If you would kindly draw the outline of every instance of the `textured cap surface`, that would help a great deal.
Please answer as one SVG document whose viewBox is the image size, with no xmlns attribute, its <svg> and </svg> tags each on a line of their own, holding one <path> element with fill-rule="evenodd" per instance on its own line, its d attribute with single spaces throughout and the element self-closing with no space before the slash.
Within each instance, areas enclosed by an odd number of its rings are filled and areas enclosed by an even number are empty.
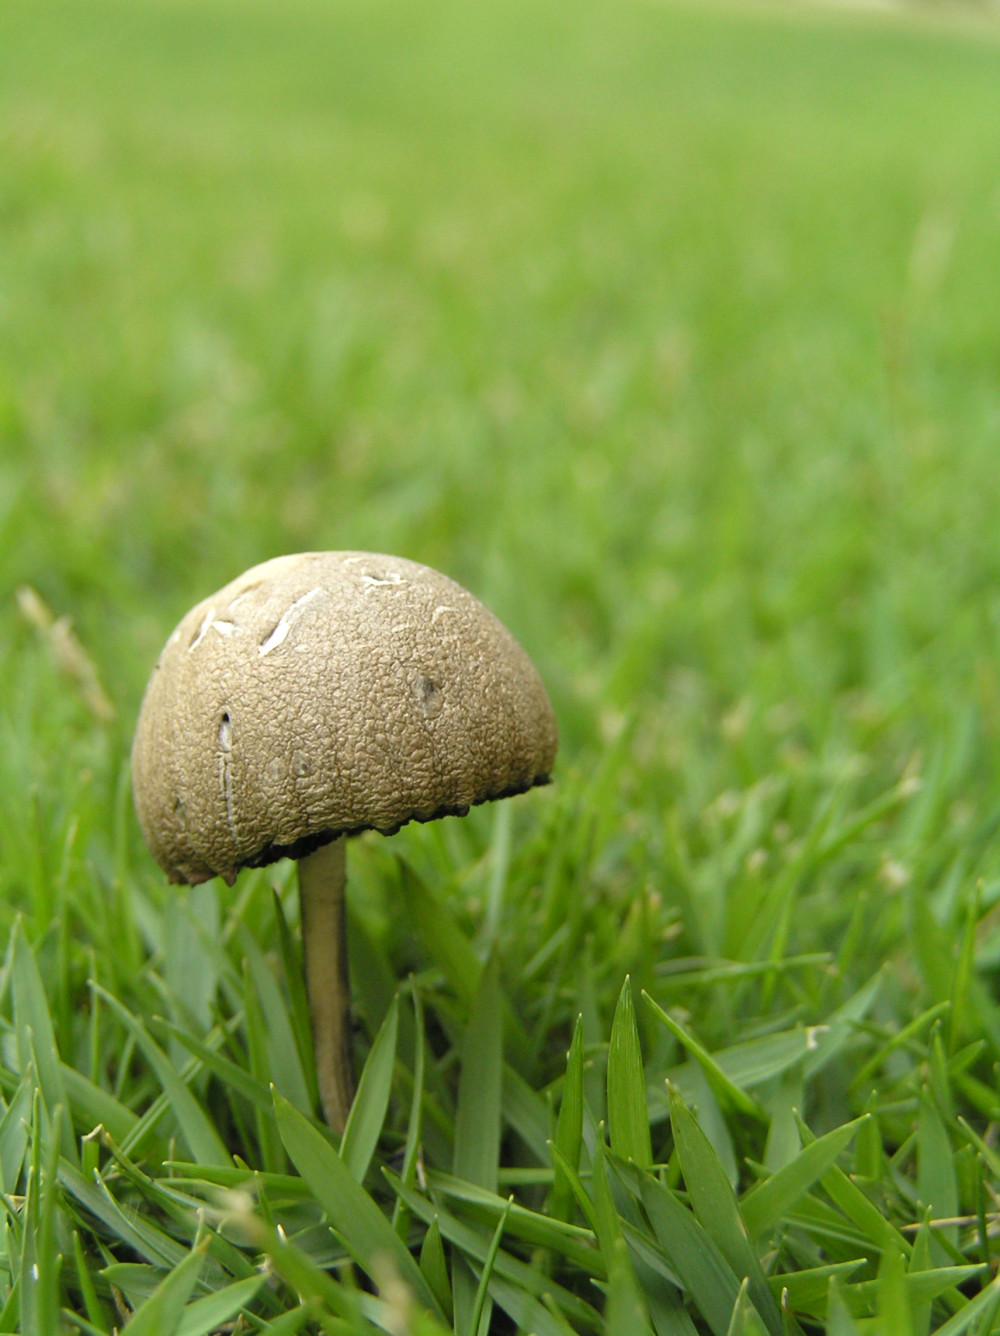
<svg viewBox="0 0 1000 1336">
<path fill-rule="evenodd" d="M 371 828 L 389 834 L 410 820 L 426 820 L 547 782 L 555 756 L 558 735 L 548 696 L 529 658 L 502 624 L 468 592 L 437 571 L 400 558 L 357 551 L 284 556 L 254 567 L 191 610 L 172 633 L 146 688 L 132 749 L 133 792 L 140 825 L 154 856 L 173 881 L 198 882 L 219 874 L 231 883 L 240 868 L 304 852 L 337 835 Z"/>
</svg>

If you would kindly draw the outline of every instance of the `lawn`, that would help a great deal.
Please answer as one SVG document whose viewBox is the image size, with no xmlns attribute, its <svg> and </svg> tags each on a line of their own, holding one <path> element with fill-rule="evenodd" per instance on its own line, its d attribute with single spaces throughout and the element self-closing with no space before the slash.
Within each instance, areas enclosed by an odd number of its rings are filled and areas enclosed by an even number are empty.
<svg viewBox="0 0 1000 1336">
<path fill-rule="evenodd" d="M 1000 529 L 1000 34 L 966 20 L 622 0 L 240 0 L 12 0 L 0 9 L 0 917 L 5 947 L 0 981 L 0 1331 L 199 1336 L 210 1333 L 633 1334 L 952 1336 L 1000 1331 Z M 313 548 L 388 551 L 436 566 L 469 587 L 515 631 L 547 682 L 562 734 L 553 786 L 452 819 L 352 841 L 348 893 L 363 1086 L 340 1148 L 319 1124 L 303 1003 L 294 869 L 286 862 L 194 888 L 169 887 L 142 843 L 131 805 L 128 751 L 144 684 L 165 638 L 188 607 L 259 560 Z"/>
</svg>

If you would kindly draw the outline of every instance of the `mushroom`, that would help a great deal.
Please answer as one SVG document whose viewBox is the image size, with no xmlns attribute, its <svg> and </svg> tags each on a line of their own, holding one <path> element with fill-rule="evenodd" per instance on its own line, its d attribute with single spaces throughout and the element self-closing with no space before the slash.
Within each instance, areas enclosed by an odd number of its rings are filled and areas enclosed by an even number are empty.
<svg viewBox="0 0 1000 1336">
<path fill-rule="evenodd" d="M 354 1095 L 344 901 L 346 836 L 370 829 L 391 835 L 408 822 L 464 814 L 475 804 L 519 793 L 548 782 L 557 747 L 556 724 L 544 686 L 527 655 L 503 625 L 466 590 L 431 568 L 397 557 L 353 551 L 286 555 L 255 566 L 188 612 L 171 635 L 148 682 L 131 750 L 134 804 L 145 840 L 171 882 L 195 884 L 219 875 L 231 886 L 241 868 L 262 866 L 287 856 L 297 859 L 306 979 L 323 1115 L 334 1131 L 342 1132 Z"/>
</svg>

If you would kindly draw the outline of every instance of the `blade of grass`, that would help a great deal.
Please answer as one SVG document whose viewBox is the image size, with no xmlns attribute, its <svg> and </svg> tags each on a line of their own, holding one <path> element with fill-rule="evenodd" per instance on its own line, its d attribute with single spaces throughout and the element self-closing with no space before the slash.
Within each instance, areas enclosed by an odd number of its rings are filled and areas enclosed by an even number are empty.
<svg viewBox="0 0 1000 1336">
<path fill-rule="evenodd" d="M 17 1188 L 28 1147 L 34 1093 L 33 1073 L 31 1069 L 18 1087 L 0 1122 L 0 1182 L 5 1193 L 13 1194 Z"/>
<path fill-rule="evenodd" d="M 494 1191 L 497 1185 L 501 1116 L 502 1046 L 501 1003 L 498 961 L 493 955 L 483 973 L 473 1004 L 463 1044 L 463 1060 L 459 1083 L 455 1130 L 453 1170 L 456 1176 Z"/>
<path fill-rule="evenodd" d="M 497 1224 L 483 1267 L 476 1293 L 471 1317 L 468 1328 L 469 1336 L 486 1336 L 483 1325 L 489 1321 L 489 1311 L 487 1307 L 488 1289 L 509 1213 L 514 1197 L 509 1197 L 506 1208 Z"/>
<path fill-rule="evenodd" d="M 701 1225 L 671 1189 L 648 1173 L 635 1170 L 631 1175 L 621 1174 L 623 1181 L 631 1192 L 637 1188 L 659 1247 L 668 1261 L 673 1275 L 694 1302 L 699 1313 L 716 1336 L 727 1336 L 731 1316 L 739 1295 L 740 1283 L 732 1269 Z M 620 1173 L 619 1161 L 610 1161 Z"/>
<path fill-rule="evenodd" d="M 397 995 L 393 1000 L 368 1056 L 347 1121 L 340 1146 L 340 1156 L 348 1170 L 358 1183 L 363 1183 L 384 1124 L 390 1096 L 397 1041 L 399 1007 Z"/>
<path fill-rule="evenodd" d="M 414 1062 L 413 1085 L 401 1176 L 404 1184 L 411 1188 L 415 1182 L 421 1143 L 425 1073 L 425 1041 L 423 1007 L 419 991 L 415 986 L 411 989 L 414 1012 Z M 399 1236 L 405 1240 L 408 1234 L 409 1214 L 401 1199 L 397 1197 L 394 1204 L 393 1224 Z"/>
<path fill-rule="evenodd" d="M 642 1168 L 652 1165 L 652 1154 L 645 1080 L 638 1031 L 629 979 L 626 975 L 619 997 L 613 1022 L 609 1047 L 607 1073 L 607 1103 L 611 1149 L 624 1160 L 632 1160 Z"/>
<path fill-rule="evenodd" d="M 762 1121 L 767 1121 L 767 1115 L 754 1099 L 748 1095 L 728 1077 L 710 1053 L 644 991 L 642 996 L 657 1017 L 698 1063 L 717 1098 L 723 1103 Z"/>
<path fill-rule="evenodd" d="M 70 1109 L 52 1022 L 41 977 L 34 954 L 25 935 L 22 921 L 19 915 L 15 920 L 11 942 L 11 988 L 19 1057 L 22 1073 L 33 1059 L 39 1087 L 50 1117 L 59 1104 L 65 1109 L 67 1117 L 61 1123 L 61 1152 L 70 1160 L 78 1164 L 78 1155 L 70 1117 Z"/>
<path fill-rule="evenodd" d="M 589 1330 L 599 1327 L 600 1319 L 593 1308 L 551 1277 L 501 1249 L 495 1263 L 494 1285 L 499 1277 L 510 1281 L 514 1286 L 540 1300 L 548 1291 L 571 1321 Z M 403 1196 L 412 1213 L 429 1224 L 437 1218 L 442 1235 L 453 1247 L 468 1255 L 474 1262 L 483 1263 L 490 1243 L 480 1231 L 461 1221 L 451 1213 L 416 1192 L 405 1188 L 397 1177 L 384 1168 L 384 1176 L 394 1191 Z"/>
<path fill-rule="evenodd" d="M 502 1084 L 502 1000 L 497 956 L 493 954 L 482 973 L 473 1004 L 463 1044 L 463 1062 L 459 1080 L 453 1165 L 455 1175 L 492 1191 L 496 1190 L 500 1143 Z M 470 1331 L 476 1291 L 474 1275 L 463 1259 L 457 1257 L 452 1271 L 456 1330 Z"/>
<path fill-rule="evenodd" d="M 266 1024 L 249 961 L 243 956 L 243 1012 L 249 1070 L 249 1088 L 242 1079 L 234 1088 L 246 1094 L 266 1083 L 268 1098 L 267 1106 L 261 1106 L 254 1100 L 254 1123 L 260 1148 L 260 1164 L 265 1171 L 280 1173 L 287 1167 L 287 1161 L 273 1115 L 272 1076 Z"/>
<path fill-rule="evenodd" d="M 576 1171 L 579 1167 L 583 1127 L 583 1032 L 582 1017 L 578 1015 L 567 1059 L 560 1107 L 555 1131 L 554 1144 L 558 1149 L 563 1160 Z M 551 1212 L 557 1219 L 570 1220 L 573 1197 L 571 1184 L 557 1161 L 553 1160 L 554 1181 L 551 1198 Z"/>
<path fill-rule="evenodd" d="M 745 1278 L 741 1285 L 737 1302 L 734 1307 L 727 1336 L 766 1336 L 768 1329 L 750 1299 L 748 1291 L 748 1282 Z"/>
<path fill-rule="evenodd" d="M 675 1088 L 671 1087 L 671 1126 L 688 1196 L 695 1215 L 743 1285 L 742 1298 L 748 1293 L 752 1306 L 773 1336 L 781 1336 L 781 1316 L 767 1283 L 728 1178 L 713 1148 Z M 741 1319 L 744 1324 L 751 1321 L 748 1317 Z"/>
<path fill-rule="evenodd" d="M 242 921 L 238 926 L 240 945 L 248 964 L 265 1022 L 265 1036 L 271 1079 L 278 1090 L 303 1113 L 311 1112 L 308 1083 L 304 1074 L 288 1013 L 288 1007 L 282 996 L 276 980 L 260 948 Z"/>
<path fill-rule="evenodd" d="M 751 1237 L 761 1237 L 781 1219 L 818 1180 L 822 1179 L 845 1148 L 849 1145 L 869 1116 L 865 1116 L 834 1130 L 804 1147 L 795 1158 L 776 1173 L 750 1189 L 740 1201 L 740 1211 Z"/>
<path fill-rule="evenodd" d="M 448 1322 L 452 1322 L 453 1303 L 447 1265 L 438 1221 L 436 1216 L 431 1222 L 425 1234 L 421 1249 L 419 1264 L 422 1273 Z"/>
<path fill-rule="evenodd" d="M 182 1312 L 197 1282 L 205 1257 L 205 1246 L 199 1243 L 185 1258 L 157 1287 L 149 1299 L 138 1308 L 125 1326 L 124 1331 L 129 1336 L 175 1336 Z"/>
<path fill-rule="evenodd" d="M 169 1101 L 190 1151 L 196 1160 L 221 1165 L 231 1163 L 231 1158 L 212 1124 L 188 1087 L 181 1079 L 167 1056 L 156 1043 L 143 1024 L 132 1015 L 117 999 L 98 984 L 91 983 L 91 988 L 97 993 L 123 1026 L 134 1038 L 153 1069 Z"/>
<path fill-rule="evenodd" d="M 223 1330 L 241 1310 L 251 1304 L 265 1282 L 264 1275 L 244 1279 L 188 1304 L 183 1311 L 176 1327 L 175 1336 L 206 1336 L 210 1333 Z"/>
<path fill-rule="evenodd" d="M 279 1092 L 274 1091 L 275 1113 L 282 1140 L 292 1161 L 326 1213 L 332 1226 L 355 1261 L 369 1274 L 373 1259 L 382 1252 L 392 1258 L 402 1278 L 410 1287 L 418 1301 L 440 1317 L 441 1311 L 418 1266 L 382 1211 L 354 1178 L 336 1151 L 319 1131 Z"/>
<path fill-rule="evenodd" d="M 273 890 L 273 901 L 275 920 L 277 926 L 283 974 L 290 1004 L 291 1025 L 300 1067 L 306 1082 L 310 1108 L 318 1108 L 319 1096 L 315 1068 L 315 1056 L 304 968 L 301 952 L 297 947 L 287 922 L 278 890 Z"/>
</svg>

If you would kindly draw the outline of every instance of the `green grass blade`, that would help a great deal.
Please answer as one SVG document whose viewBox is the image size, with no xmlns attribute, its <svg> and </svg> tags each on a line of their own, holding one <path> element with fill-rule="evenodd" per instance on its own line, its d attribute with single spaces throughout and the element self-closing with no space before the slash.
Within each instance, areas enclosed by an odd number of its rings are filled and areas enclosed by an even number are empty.
<svg viewBox="0 0 1000 1336">
<path fill-rule="evenodd" d="M 751 1301 L 748 1290 L 748 1281 L 744 1278 L 732 1315 L 727 1336 L 766 1336 L 770 1329 L 764 1322 Z"/>
<path fill-rule="evenodd" d="M 549 1292 L 569 1320 L 588 1330 L 599 1326 L 599 1318 L 592 1306 L 579 1298 L 553 1278 L 501 1249 L 495 1263 L 494 1287 L 498 1278 L 503 1278 L 539 1300 Z M 382 1170 L 387 1181 L 395 1192 L 402 1196 L 413 1213 L 429 1225 L 437 1219 L 443 1237 L 456 1249 L 465 1254 L 476 1263 L 484 1263 L 490 1241 L 481 1231 L 460 1220 L 452 1213 L 403 1186 L 399 1179 L 386 1170 Z"/>
<path fill-rule="evenodd" d="M 513 1198 L 507 1200 L 507 1206 L 498 1222 L 484 1262 L 476 1293 L 468 1330 L 469 1336 L 488 1336 L 482 1327 L 490 1321 L 487 1306 L 488 1290 Z"/>
<path fill-rule="evenodd" d="M 80 1233 L 74 1228 L 73 1235 L 73 1257 L 77 1282 L 88 1318 L 91 1322 L 102 1329 L 110 1328 L 110 1322 L 99 1297 L 89 1264 L 85 1255 Z"/>
<path fill-rule="evenodd" d="M 658 1242 L 678 1279 L 715 1335 L 727 1336 L 732 1313 L 739 1297 L 740 1283 L 732 1269 L 697 1220 L 670 1189 L 646 1173 L 641 1178 L 641 1197 Z"/>
<path fill-rule="evenodd" d="M 649 1319 L 628 1253 L 624 1237 L 620 1236 L 614 1241 L 609 1271 L 605 1324 L 606 1336 L 651 1336 Z"/>
<path fill-rule="evenodd" d="M 796 1029 L 741 1042 L 719 1050 L 712 1056 L 724 1075 L 739 1088 L 749 1090 L 768 1082 L 800 1064 L 816 1040 L 815 1027 L 801 1027 Z M 677 1084 L 687 1099 L 688 1093 L 684 1078 L 685 1067 L 680 1067 L 671 1072 L 671 1080 Z"/>
<path fill-rule="evenodd" d="M 880 1336 L 914 1336 L 911 1308 L 906 1291 L 906 1280 L 905 1261 L 902 1254 L 896 1249 L 886 1249 L 881 1258 L 877 1283 L 877 1318 Z"/>
<path fill-rule="evenodd" d="M 766 1114 L 757 1103 L 728 1076 L 712 1055 L 652 998 L 645 990 L 642 996 L 657 1017 L 699 1064 L 712 1090 L 721 1102 L 762 1121 L 766 1121 Z"/>
<path fill-rule="evenodd" d="M 498 960 L 494 953 L 482 973 L 463 1041 L 463 1062 L 459 1080 L 453 1164 L 455 1176 L 492 1190 L 496 1189 L 500 1142 L 502 1097 L 503 1009 Z M 456 1330 L 469 1332 L 476 1293 L 474 1273 L 459 1259 L 453 1270 L 453 1285 Z"/>
<path fill-rule="evenodd" d="M 124 1328 L 125 1336 L 175 1336 L 185 1306 L 197 1283 L 205 1258 L 205 1244 L 197 1247 L 163 1280 L 150 1297 L 137 1309 Z"/>
<path fill-rule="evenodd" d="M 962 1309 L 937 1329 L 933 1336 L 962 1336 L 1000 1297 L 1000 1277 L 997 1277 L 976 1296 L 969 1301 Z"/>
<path fill-rule="evenodd" d="M 439 1224 L 436 1216 L 431 1222 L 426 1232 L 422 1243 L 419 1264 L 422 1273 L 448 1322 L 451 1323 L 453 1307 L 451 1288 Z"/>
<path fill-rule="evenodd" d="M 374 1259 L 382 1253 L 392 1258 L 402 1279 L 410 1287 L 418 1301 L 440 1317 L 441 1311 L 415 1260 L 393 1229 L 390 1222 L 366 1191 L 355 1180 L 337 1152 L 320 1132 L 279 1092 L 275 1091 L 275 1113 L 281 1137 L 290 1158 L 326 1213 L 331 1224 L 358 1265 L 369 1274 Z"/>
<path fill-rule="evenodd" d="M 62 1067 L 65 1088 L 75 1115 L 84 1126 L 96 1127 L 99 1123 L 120 1143 L 133 1134 L 139 1121 L 134 1113 L 107 1091 L 95 1084 L 84 1075 L 64 1063 Z"/>
<path fill-rule="evenodd" d="M 740 1201 L 740 1212 L 751 1237 L 762 1237 L 818 1181 L 828 1172 L 844 1149 L 848 1146 L 869 1116 L 865 1116 L 834 1130 L 806 1146 L 789 1164 L 748 1191 Z"/>
<path fill-rule="evenodd" d="M 358 1325 L 358 1297 L 355 1287 L 338 1283 L 301 1248 L 289 1241 L 275 1229 L 257 1220 L 246 1222 L 258 1247 L 272 1269 L 298 1297 L 300 1303 L 318 1311 L 325 1306 L 329 1313 L 355 1324 L 346 1328 L 337 1328 L 338 1332 L 356 1330 Z M 300 1323 L 290 1323 L 291 1330 L 298 1330 Z M 310 1316 L 317 1316 L 316 1311 L 311 1311 Z"/>
<path fill-rule="evenodd" d="M 630 981 L 626 975 L 619 997 L 613 1022 L 608 1055 L 607 1078 L 607 1103 L 611 1149 L 623 1159 L 632 1160 L 642 1168 L 652 1165 L 652 1154 L 644 1072 Z"/>
<path fill-rule="evenodd" d="M 287 1167 L 287 1161 L 273 1115 L 273 1097 L 271 1091 L 272 1074 L 267 1033 L 267 1029 L 249 961 L 243 956 L 243 1013 L 249 1069 L 249 1079 L 254 1089 L 267 1082 L 268 1107 L 259 1106 L 254 1099 L 254 1120 L 260 1151 L 260 1165 L 265 1171 L 279 1173 Z M 246 1093 L 251 1089 L 239 1080 L 236 1089 L 243 1087 Z"/>
<path fill-rule="evenodd" d="M 410 1188 L 415 1183 L 421 1143 L 425 1081 L 426 1047 L 423 1007 L 419 990 L 415 986 L 411 989 L 414 1012 L 414 1059 L 413 1088 L 408 1121 L 401 1176 L 403 1183 Z M 393 1225 L 400 1237 L 406 1239 L 408 1232 L 409 1214 L 401 1199 L 397 1197 L 394 1208 Z"/>
<path fill-rule="evenodd" d="M 772 1336 L 781 1336 L 781 1316 L 768 1285 L 725 1171 L 709 1141 L 675 1089 L 671 1088 L 671 1122 L 676 1148 L 689 1198 L 695 1216 L 743 1285 L 741 1300 L 743 1309 L 754 1308 Z M 740 1320 L 748 1324 L 752 1320 L 747 1317 Z"/>
<path fill-rule="evenodd" d="M 530 1333 L 534 1336 L 566 1336 L 584 1331 L 598 1331 L 599 1321 L 596 1314 L 592 1313 L 592 1320 L 575 1328 L 571 1327 L 562 1316 L 555 1316 L 548 1305 L 555 1306 L 557 1301 L 550 1293 L 544 1292 L 541 1297 L 546 1306 L 521 1286 L 495 1274 L 491 1281 L 491 1296 L 510 1318 L 519 1331 Z"/>
<path fill-rule="evenodd" d="M 274 916 L 277 927 L 282 968 L 290 1005 L 290 1021 L 300 1066 L 306 1082 L 310 1108 L 317 1108 L 319 1101 L 312 1030 L 302 953 L 294 939 L 286 919 L 280 896 L 275 889 L 273 893 Z"/>
<path fill-rule="evenodd" d="M 813 1027 L 809 1048 L 804 1060 L 804 1069 L 807 1077 L 814 1077 L 837 1056 L 855 1035 L 857 1024 L 868 1014 L 881 992 L 885 978 L 884 967 L 863 985 L 836 1010 L 822 1026 Z"/>
<path fill-rule="evenodd" d="M 492 1190 L 496 1190 L 501 1119 L 502 1059 L 502 1009 L 498 960 L 492 956 L 484 971 L 475 997 L 463 1041 L 463 1059 L 458 1092 L 453 1169 L 456 1176 Z"/>
<path fill-rule="evenodd" d="M 506 1198 L 436 1171 L 427 1171 L 427 1184 L 430 1191 L 452 1201 L 459 1210 L 462 1203 L 472 1207 L 476 1215 L 485 1214 L 492 1221 L 507 1215 L 506 1233 L 511 1237 L 520 1239 L 536 1247 L 546 1248 L 586 1270 L 594 1264 L 594 1232 L 554 1219 L 551 1215 L 533 1211 L 516 1203 L 508 1208 Z"/>
<path fill-rule="evenodd" d="M 593 1232 L 597 1235 L 597 1218 L 594 1204 L 577 1172 L 562 1155 L 554 1143 L 549 1143 L 554 1163 L 559 1169 L 569 1184 L 577 1204 Z"/>
<path fill-rule="evenodd" d="M 31 1131 L 31 1153 L 21 1219 L 20 1258 L 9 1257 L 11 1275 L 16 1274 L 15 1267 L 19 1262 L 19 1284 L 20 1330 L 27 1336 L 45 1336 L 57 1328 L 58 1292 L 58 1261 L 53 1234 L 53 1194 L 56 1187 L 54 1169 L 59 1153 L 59 1120 L 64 1112 L 63 1106 L 57 1106 L 56 1119 L 48 1136 L 43 1135 L 40 1091 L 35 1090 L 32 1104 Z"/>
<path fill-rule="evenodd" d="M 440 904 L 429 887 L 408 863 L 398 860 L 408 912 L 412 915 L 416 932 L 428 954 L 443 971 L 458 995 L 471 1005 L 479 986 L 482 967 L 471 943 L 458 926 L 453 915 Z"/>
<path fill-rule="evenodd" d="M 11 939 L 11 969 L 10 982 L 19 1056 L 22 1073 L 33 1060 L 40 1090 L 50 1117 L 59 1104 L 65 1109 L 66 1116 L 61 1125 L 61 1152 L 70 1160 L 78 1163 L 78 1152 L 73 1133 L 69 1105 L 54 1030 L 42 980 L 34 955 L 25 935 L 21 918 L 16 918 Z"/>
<path fill-rule="evenodd" d="M 265 1112 L 270 1117 L 273 1113 L 273 1104 L 269 1086 L 249 1075 L 244 1068 L 224 1057 L 208 1045 L 178 1026 L 161 1018 L 156 1018 L 153 1023 L 158 1032 L 163 1031 L 196 1058 L 205 1069 L 211 1072 L 255 1107 Z M 221 1039 L 217 1032 L 213 1033 Z"/>
<path fill-rule="evenodd" d="M 190 1151 L 195 1159 L 211 1164 L 224 1165 L 231 1162 L 231 1158 L 212 1124 L 188 1087 L 180 1077 L 167 1056 L 156 1043 L 143 1024 L 137 1019 L 112 995 L 99 985 L 92 983 L 91 986 L 134 1039 L 153 1068 L 174 1113 Z"/>
<path fill-rule="evenodd" d="M 524 1141 L 536 1158 L 539 1164 L 547 1164 L 549 1159 L 547 1147 L 551 1129 L 551 1119 L 548 1107 L 542 1099 L 509 1063 L 504 1063 L 503 1070 L 502 1107 L 504 1120 Z"/>
<path fill-rule="evenodd" d="M 566 1063 L 566 1071 L 553 1145 L 559 1150 L 561 1159 L 575 1170 L 579 1167 L 583 1128 L 583 1031 L 582 1018 L 578 1015 Z M 550 1208 L 553 1216 L 569 1221 L 573 1197 L 572 1187 L 559 1162 L 553 1159 L 554 1179 Z"/>
<path fill-rule="evenodd" d="M 287 1312 L 273 1322 L 263 1324 L 259 1330 L 267 1336 L 296 1336 L 308 1322 L 316 1321 L 319 1307 L 317 1301 L 311 1300 Z M 328 1324 L 326 1330 L 331 1330 Z"/>
<path fill-rule="evenodd" d="M 960 1208 L 958 1187 L 956 1179 L 954 1154 L 948 1133 L 929 1092 L 925 1089 L 922 1094 L 917 1124 L 917 1195 L 921 1205 L 931 1209 L 934 1219 L 954 1219 L 959 1213 Z M 934 1235 L 954 1246 L 958 1243 L 958 1228 L 954 1224 L 934 1231 Z M 938 1260 L 943 1260 L 943 1254 L 939 1254 Z"/>
<path fill-rule="evenodd" d="M 13 1194 L 17 1188 L 29 1142 L 33 1097 L 32 1073 L 29 1073 L 18 1087 L 0 1122 L 0 1182 L 5 1193 Z"/>
<path fill-rule="evenodd" d="M 134 1212 L 126 1213 L 114 1198 L 101 1177 L 95 1173 L 95 1181 L 86 1180 L 76 1168 L 64 1159 L 60 1164 L 58 1174 L 60 1186 L 103 1224 L 113 1238 L 119 1239 L 126 1247 L 156 1266 L 175 1267 L 186 1254 L 186 1250 L 157 1226 Z"/>
<path fill-rule="evenodd" d="M 188 1304 L 184 1309 L 176 1326 L 175 1336 L 206 1336 L 222 1329 L 244 1308 L 251 1304 L 265 1282 L 265 1277 L 257 1276 L 244 1279 Z"/>
<path fill-rule="evenodd" d="M 859 1336 L 858 1330 L 851 1313 L 843 1297 L 842 1287 L 836 1277 L 832 1277 L 829 1283 L 827 1310 L 827 1323 L 826 1328 L 827 1336 Z"/>
<path fill-rule="evenodd" d="M 390 1097 L 397 1042 L 399 1008 L 397 995 L 393 1000 L 366 1061 L 343 1135 L 340 1148 L 341 1160 L 358 1183 L 362 1182 L 367 1172 L 384 1124 Z"/>
<path fill-rule="evenodd" d="M 265 1039 L 272 1081 L 278 1090 L 302 1112 L 307 1113 L 311 1111 L 309 1088 L 303 1069 L 289 1016 L 289 1010 L 272 971 L 261 950 L 244 923 L 239 923 L 239 941 L 249 967 L 257 997 L 265 1020 Z"/>
</svg>

